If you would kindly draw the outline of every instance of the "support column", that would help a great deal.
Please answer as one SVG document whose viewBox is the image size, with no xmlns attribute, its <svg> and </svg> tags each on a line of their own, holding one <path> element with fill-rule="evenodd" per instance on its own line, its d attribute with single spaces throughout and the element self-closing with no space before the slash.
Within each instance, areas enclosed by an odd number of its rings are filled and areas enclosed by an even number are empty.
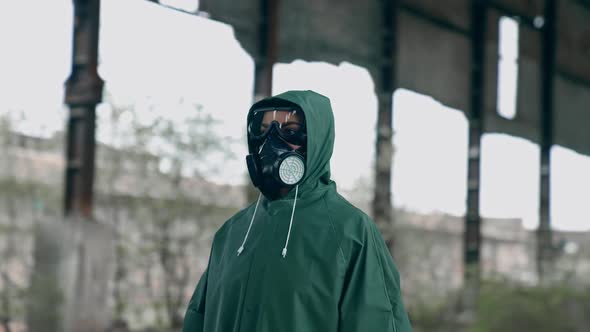
<svg viewBox="0 0 590 332">
<path fill-rule="evenodd" d="M 65 102 L 71 107 L 67 125 L 66 170 L 64 205 L 65 220 L 48 218 L 35 229 L 34 267 L 31 277 L 31 289 L 27 315 L 28 326 L 31 331 L 98 332 L 106 331 L 112 318 L 108 304 L 109 294 L 106 290 L 112 277 L 115 243 L 112 229 L 104 224 L 87 221 L 92 220 L 95 137 L 95 107 L 101 100 L 103 82 L 97 74 L 97 64 L 100 0 L 74 0 L 74 15 L 72 72 L 66 83 Z"/>
<path fill-rule="evenodd" d="M 375 189 L 372 207 L 372 213 L 376 223 L 379 227 L 390 250 L 393 250 L 393 238 L 391 229 L 393 224 L 393 214 L 391 189 L 393 149 L 392 141 L 393 129 L 393 93 L 397 87 L 395 62 L 397 43 L 397 22 L 398 4 L 397 0 L 382 0 L 382 27 L 381 64 L 375 86 L 378 103 L 377 132 L 376 138 Z"/>
<path fill-rule="evenodd" d="M 280 0 L 260 0 L 260 23 L 259 28 L 258 53 L 253 55 L 255 63 L 254 92 L 254 102 L 258 101 L 272 95 L 273 65 L 276 63 L 278 54 L 278 42 L 279 30 L 278 20 L 280 4 Z M 246 175 L 248 185 L 245 190 L 247 201 L 256 201 L 260 192 L 251 184 L 249 176 Z"/>
<path fill-rule="evenodd" d="M 470 109 L 467 113 L 469 122 L 467 184 L 467 210 L 465 219 L 464 240 L 464 293 L 462 309 L 468 322 L 473 319 L 479 293 L 480 276 L 481 272 L 480 263 L 481 233 L 480 202 L 481 137 L 483 133 L 484 123 L 484 83 L 486 30 L 487 10 L 485 0 L 472 0 L 471 5 L 471 76 Z"/>
<path fill-rule="evenodd" d="M 553 144 L 553 127 L 554 83 L 556 55 L 555 56 L 556 42 L 556 31 L 557 5 L 555 0 L 546 0 L 544 11 L 544 25 L 542 29 L 541 60 L 541 103 L 540 130 L 541 134 L 540 145 L 540 222 L 537 231 L 537 265 L 538 277 L 541 282 L 548 277 L 547 274 L 552 268 L 550 267 L 554 249 L 552 243 L 550 203 L 551 152 L 551 148 Z"/>
<path fill-rule="evenodd" d="M 278 52 L 278 42 L 279 30 L 278 19 L 280 4 L 280 0 L 260 0 L 260 17 L 258 53 L 254 56 L 255 64 L 254 97 L 255 102 L 271 95 L 272 91 L 273 67 L 277 60 Z"/>
<path fill-rule="evenodd" d="M 65 103 L 71 108 L 67 125 L 66 167 L 64 203 L 64 212 L 66 216 L 74 215 L 92 219 L 95 146 L 95 108 L 102 98 L 103 80 L 98 76 L 97 69 L 100 0 L 74 0 L 74 20 L 72 66 L 72 72 L 66 83 Z"/>
</svg>

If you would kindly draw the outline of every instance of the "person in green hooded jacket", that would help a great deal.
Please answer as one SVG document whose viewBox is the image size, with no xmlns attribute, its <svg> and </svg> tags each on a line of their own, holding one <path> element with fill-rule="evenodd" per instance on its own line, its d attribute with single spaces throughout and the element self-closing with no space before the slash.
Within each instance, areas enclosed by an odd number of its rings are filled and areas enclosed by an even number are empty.
<svg viewBox="0 0 590 332">
<path fill-rule="evenodd" d="M 246 159 L 252 183 L 262 192 L 257 201 L 228 219 L 214 236 L 207 269 L 203 274 L 190 301 L 184 320 L 183 332 L 379 332 L 410 332 L 412 328 L 402 301 L 399 274 L 390 253 L 373 220 L 338 194 L 330 175 L 330 163 L 335 137 L 333 112 L 328 98 L 312 91 L 290 91 L 256 102 L 247 114 L 247 130 L 249 154 Z"/>
</svg>

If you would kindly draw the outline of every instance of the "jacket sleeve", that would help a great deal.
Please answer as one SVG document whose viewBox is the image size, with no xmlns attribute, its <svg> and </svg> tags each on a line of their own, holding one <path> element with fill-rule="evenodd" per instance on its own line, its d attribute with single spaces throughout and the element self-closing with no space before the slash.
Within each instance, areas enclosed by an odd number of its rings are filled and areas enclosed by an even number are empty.
<svg viewBox="0 0 590 332">
<path fill-rule="evenodd" d="M 200 279 L 192 296 L 187 309 L 184 320 L 183 325 L 183 332 L 202 332 L 203 330 L 205 309 L 206 300 L 205 302 L 207 287 L 208 268 L 203 274 Z"/>
<path fill-rule="evenodd" d="M 339 332 L 379 331 L 398 332 L 411 332 L 412 328 L 402 301 L 399 273 L 388 249 L 374 222 L 369 220 L 364 224 L 362 237 L 358 239 L 360 244 L 357 249 L 352 251 L 344 282 L 343 292 L 341 296 L 339 311 Z"/>
</svg>

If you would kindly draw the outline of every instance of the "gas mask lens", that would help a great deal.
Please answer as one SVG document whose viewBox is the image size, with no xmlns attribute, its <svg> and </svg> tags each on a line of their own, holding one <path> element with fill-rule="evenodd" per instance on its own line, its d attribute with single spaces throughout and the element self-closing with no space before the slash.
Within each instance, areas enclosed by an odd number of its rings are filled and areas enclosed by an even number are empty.
<svg viewBox="0 0 590 332">
<path fill-rule="evenodd" d="M 286 108 L 261 108 L 253 111 L 248 127 L 248 132 L 252 139 L 260 140 L 266 137 L 268 133 L 274 129 L 281 138 L 287 142 L 296 145 L 304 145 L 306 138 L 303 112 L 299 110 Z"/>
</svg>

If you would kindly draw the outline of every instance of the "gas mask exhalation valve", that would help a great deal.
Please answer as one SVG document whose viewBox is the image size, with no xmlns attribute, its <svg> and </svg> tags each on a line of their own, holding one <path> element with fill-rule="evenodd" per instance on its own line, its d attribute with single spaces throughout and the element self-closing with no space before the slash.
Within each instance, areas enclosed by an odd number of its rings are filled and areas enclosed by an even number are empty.
<svg viewBox="0 0 590 332">
<path fill-rule="evenodd" d="M 289 155 L 282 160 L 279 165 L 279 177 L 281 181 L 287 185 L 295 185 L 299 183 L 303 177 L 305 171 L 305 167 L 303 159 L 297 155 Z"/>
</svg>

